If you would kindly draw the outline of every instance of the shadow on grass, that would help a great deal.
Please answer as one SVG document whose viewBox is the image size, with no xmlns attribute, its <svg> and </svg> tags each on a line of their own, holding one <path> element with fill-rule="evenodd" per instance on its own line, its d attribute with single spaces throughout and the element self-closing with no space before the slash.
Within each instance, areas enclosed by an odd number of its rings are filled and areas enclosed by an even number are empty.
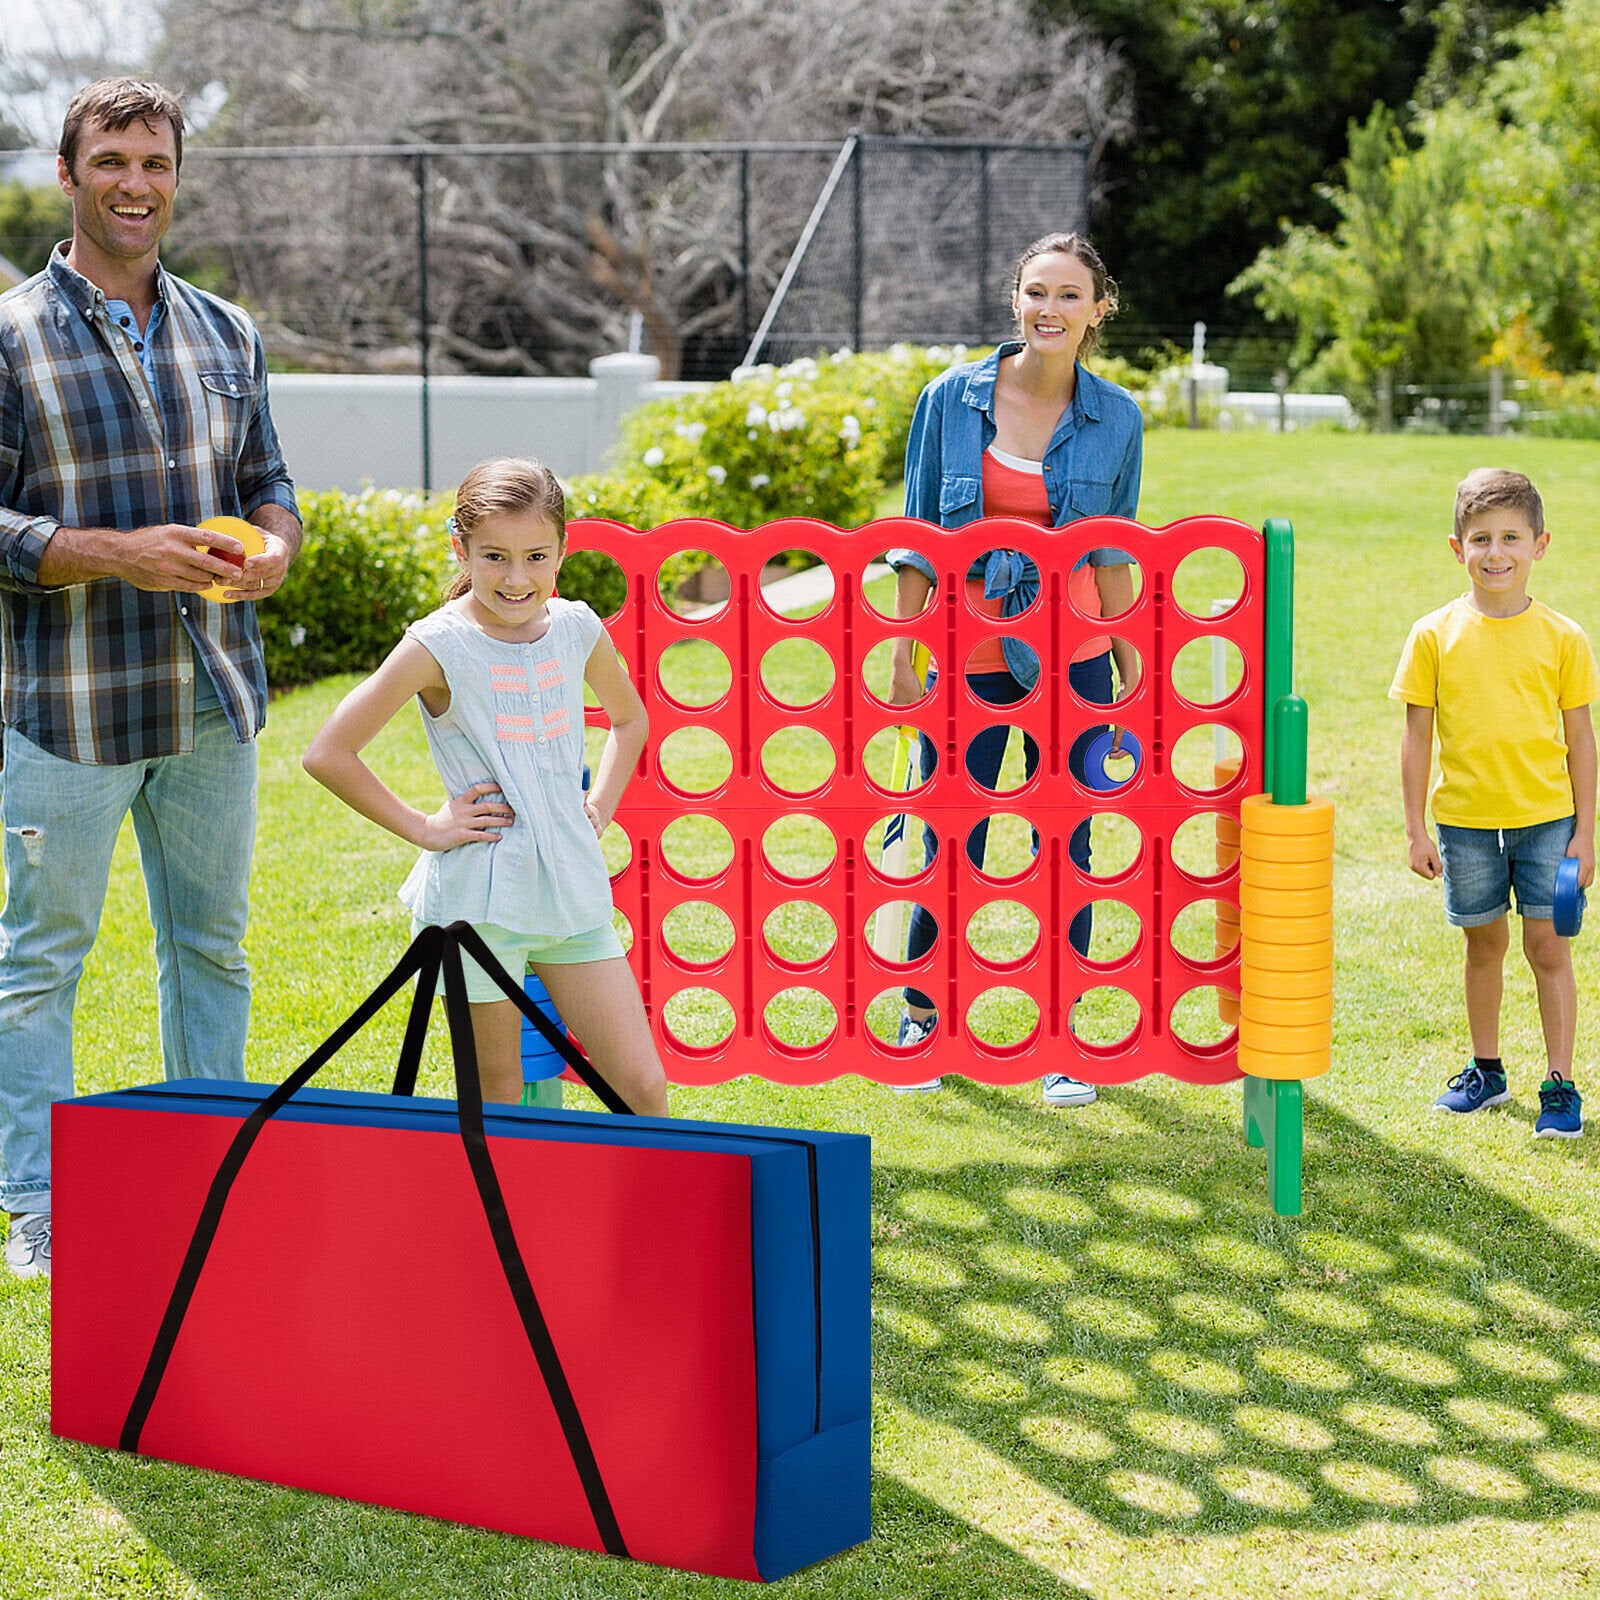
<svg viewBox="0 0 1600 1600">
<path fill-rule="evenodd" d="M 756 1592 L 749 1583 L 692 1576 L 240 1479 L 57 1441 L 54 1448 L 77 1474 L 212 1600 L 354 1600 L 537 1597 L 541 1600 L 657 1600 L 664 1596 L 737 1596 Z M 976 1600 L 1070 1600 L 1083 1594 L 960 1519 L 946 1515 L 892 1479 L 879 1479 L 874 1492 L 874 1540 L 782 1581 L 783 1593 L 796 1596 L 893 1596 L 900 1600 L 944 1600 L 956 1594 Z M 60 1592 L 100 1594 L 98 1587 Z"/>
<path fill-rule="evenodd" d="M 876 1388 L 935 1430 L 952 1428 L 1111 1531 L 1137 1537 L 1159 1530 L 1238 1534 L 1263 1526 L 1332 1530 L 1369 1520 L 1448 1524 L 1477 1513 L 1546 1518 L 1600 1507 L 1600 1259 L 1449 1166 L 1386 1145 L 1320 1102 L 1307 1101 L 1306 1216 L 1278 1219 L 1266 1203 L 1262 1154 L 1245 1148 L 1237 1126 L 1238 1094 L 1212 1096 L 1198 1117 L 1195 1097 L 1136 1087 L 1105 1092 L 1097 1108 L 1054 1116 L 1041 1162 L 972 1164 L 935 1176 L 878 1162 L 876 1209 Z M 969 1126 L 992 1149 L 1003 1132 L 1037 1144 L 1040 1112 L 1013 1094 L 950 1078 L 931 1117 Z M 1552 1150 L 1552 1183 L 1586 1181 L 1587 1160 Z"/>
</svg>

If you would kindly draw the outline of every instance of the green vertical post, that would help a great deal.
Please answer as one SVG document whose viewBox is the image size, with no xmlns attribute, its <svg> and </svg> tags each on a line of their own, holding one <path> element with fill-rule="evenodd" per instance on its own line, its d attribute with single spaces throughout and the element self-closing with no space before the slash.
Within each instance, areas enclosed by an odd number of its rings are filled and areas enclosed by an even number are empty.
<svg viewBox="0 0 1600 1600">
<path fill-rule="evenodd" d="M 1293 690 L 1294 558 L 1293 530 L 1287 519 L 1273 518 L 1264 524 L 1265 563 L 1264 690 L 1264 788 L 1276 804 L 1305 805 L 1308 706 Z M 1248 1146 L 1265 1149 L 1270 1203 L 1277 1215 L 1295 1216 L 1302 1212 L 1303 1086 L 1298 1080 L 1271 1080 L 1245 1075 L 1243 1089 L 1243 1124 Z"/>
<path fill-rule="evenodd" d="M 1265 765 L 1263 791 L 1275 793 L 1277 748 L 1273 711 L 1281 698 L 1293 692 L 1294 570 L 1294 538 L 1291 524 L 1284 518 L 1269 518 L 1263 529 L 1265 550 L 1264 703 L 1264 724 Z"/>
</svg>

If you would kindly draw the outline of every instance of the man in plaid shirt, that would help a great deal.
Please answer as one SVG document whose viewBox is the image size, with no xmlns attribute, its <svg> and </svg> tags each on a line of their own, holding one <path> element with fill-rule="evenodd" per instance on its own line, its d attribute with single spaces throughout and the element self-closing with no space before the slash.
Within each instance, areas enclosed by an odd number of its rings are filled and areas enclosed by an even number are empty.
<svg viewBox="0 0 1600 1600">
<path fill-rule="evenodd" d="M 100 923 L 114 844 L 124 817 L 132 813 L 156 939 L 163 1062 L 168 1076 L 243 1077 L 251 982 L 242 947 L 256 809 L 256 736 L 264 722 L 267 683 L 254 607 L 281 585 L 302 536 L 294 495 L 268 410 L 263 347 L 245 312 L 164 272 L 157 257 L 178 186 L 184 119 L 176 100 L 158 85 L 122 78 L 93 84 L 74 97 L 63 126 L 57 176 L 73 207 L 73 236 L 37 275 L 0 298 L 0 714 L 4 723 L 3 813 L 6 902 L 0 918 L 0 1205 L 10 1213 L 6 1264 L 23 1277 L 50 1273 L 49 1105 L 73 1094 L 72 1021 L 77 984 Z M 242 516 L 262 530 L 266 549 L 238 564 L 240 541 L 195 527 L 214 515 Z M 200 597 L 220 578 L 232 605 Z"/>
</svg>

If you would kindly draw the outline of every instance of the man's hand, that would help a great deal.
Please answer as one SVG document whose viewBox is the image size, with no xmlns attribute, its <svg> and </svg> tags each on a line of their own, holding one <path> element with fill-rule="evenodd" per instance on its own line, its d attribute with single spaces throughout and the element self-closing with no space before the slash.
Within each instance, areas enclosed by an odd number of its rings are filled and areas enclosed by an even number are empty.
<svg viewBox="0 0 1600 1600">
<path fill-rule="evenodd" d="M 199 592 L 220 581 L 235 581 L 239 578 L 240 566 L 210 552 L 212 544 L 244 554 L 241 544 L 228 536 L 181 524 L 157 524 L 130 530 L 58 527 L 50 539 L 39 567 L 38 580 L 43 587 L 60 587 L 116 576 L 138 589 L 150 592 Z"/>
<path fill-rule="evenodd" d="M 233 585 L 226 591 L 225 599 L 261 602 L 277 591 L 286 578 L 292 556 L 288 542 L 277 534 L 263 530 L 265 548 L 262 554 L 247 558 Z"/>
</svg>

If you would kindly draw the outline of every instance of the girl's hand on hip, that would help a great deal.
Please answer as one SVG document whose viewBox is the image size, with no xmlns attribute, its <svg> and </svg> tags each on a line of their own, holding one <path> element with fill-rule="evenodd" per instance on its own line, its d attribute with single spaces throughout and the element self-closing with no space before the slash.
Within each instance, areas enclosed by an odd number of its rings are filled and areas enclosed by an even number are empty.
<svg viewBox="0 0 1600 1600">
<path fill-rule="evenodd" d="M 425 820 L 422 848 L 444 852 L 472 842 L 497 842 L 504 828 L 511 826 L 515 819 L 513 811 L 504 799 L 496 783 L 488 781 L 473 785 L 449 801 Z"/>
</svg>

